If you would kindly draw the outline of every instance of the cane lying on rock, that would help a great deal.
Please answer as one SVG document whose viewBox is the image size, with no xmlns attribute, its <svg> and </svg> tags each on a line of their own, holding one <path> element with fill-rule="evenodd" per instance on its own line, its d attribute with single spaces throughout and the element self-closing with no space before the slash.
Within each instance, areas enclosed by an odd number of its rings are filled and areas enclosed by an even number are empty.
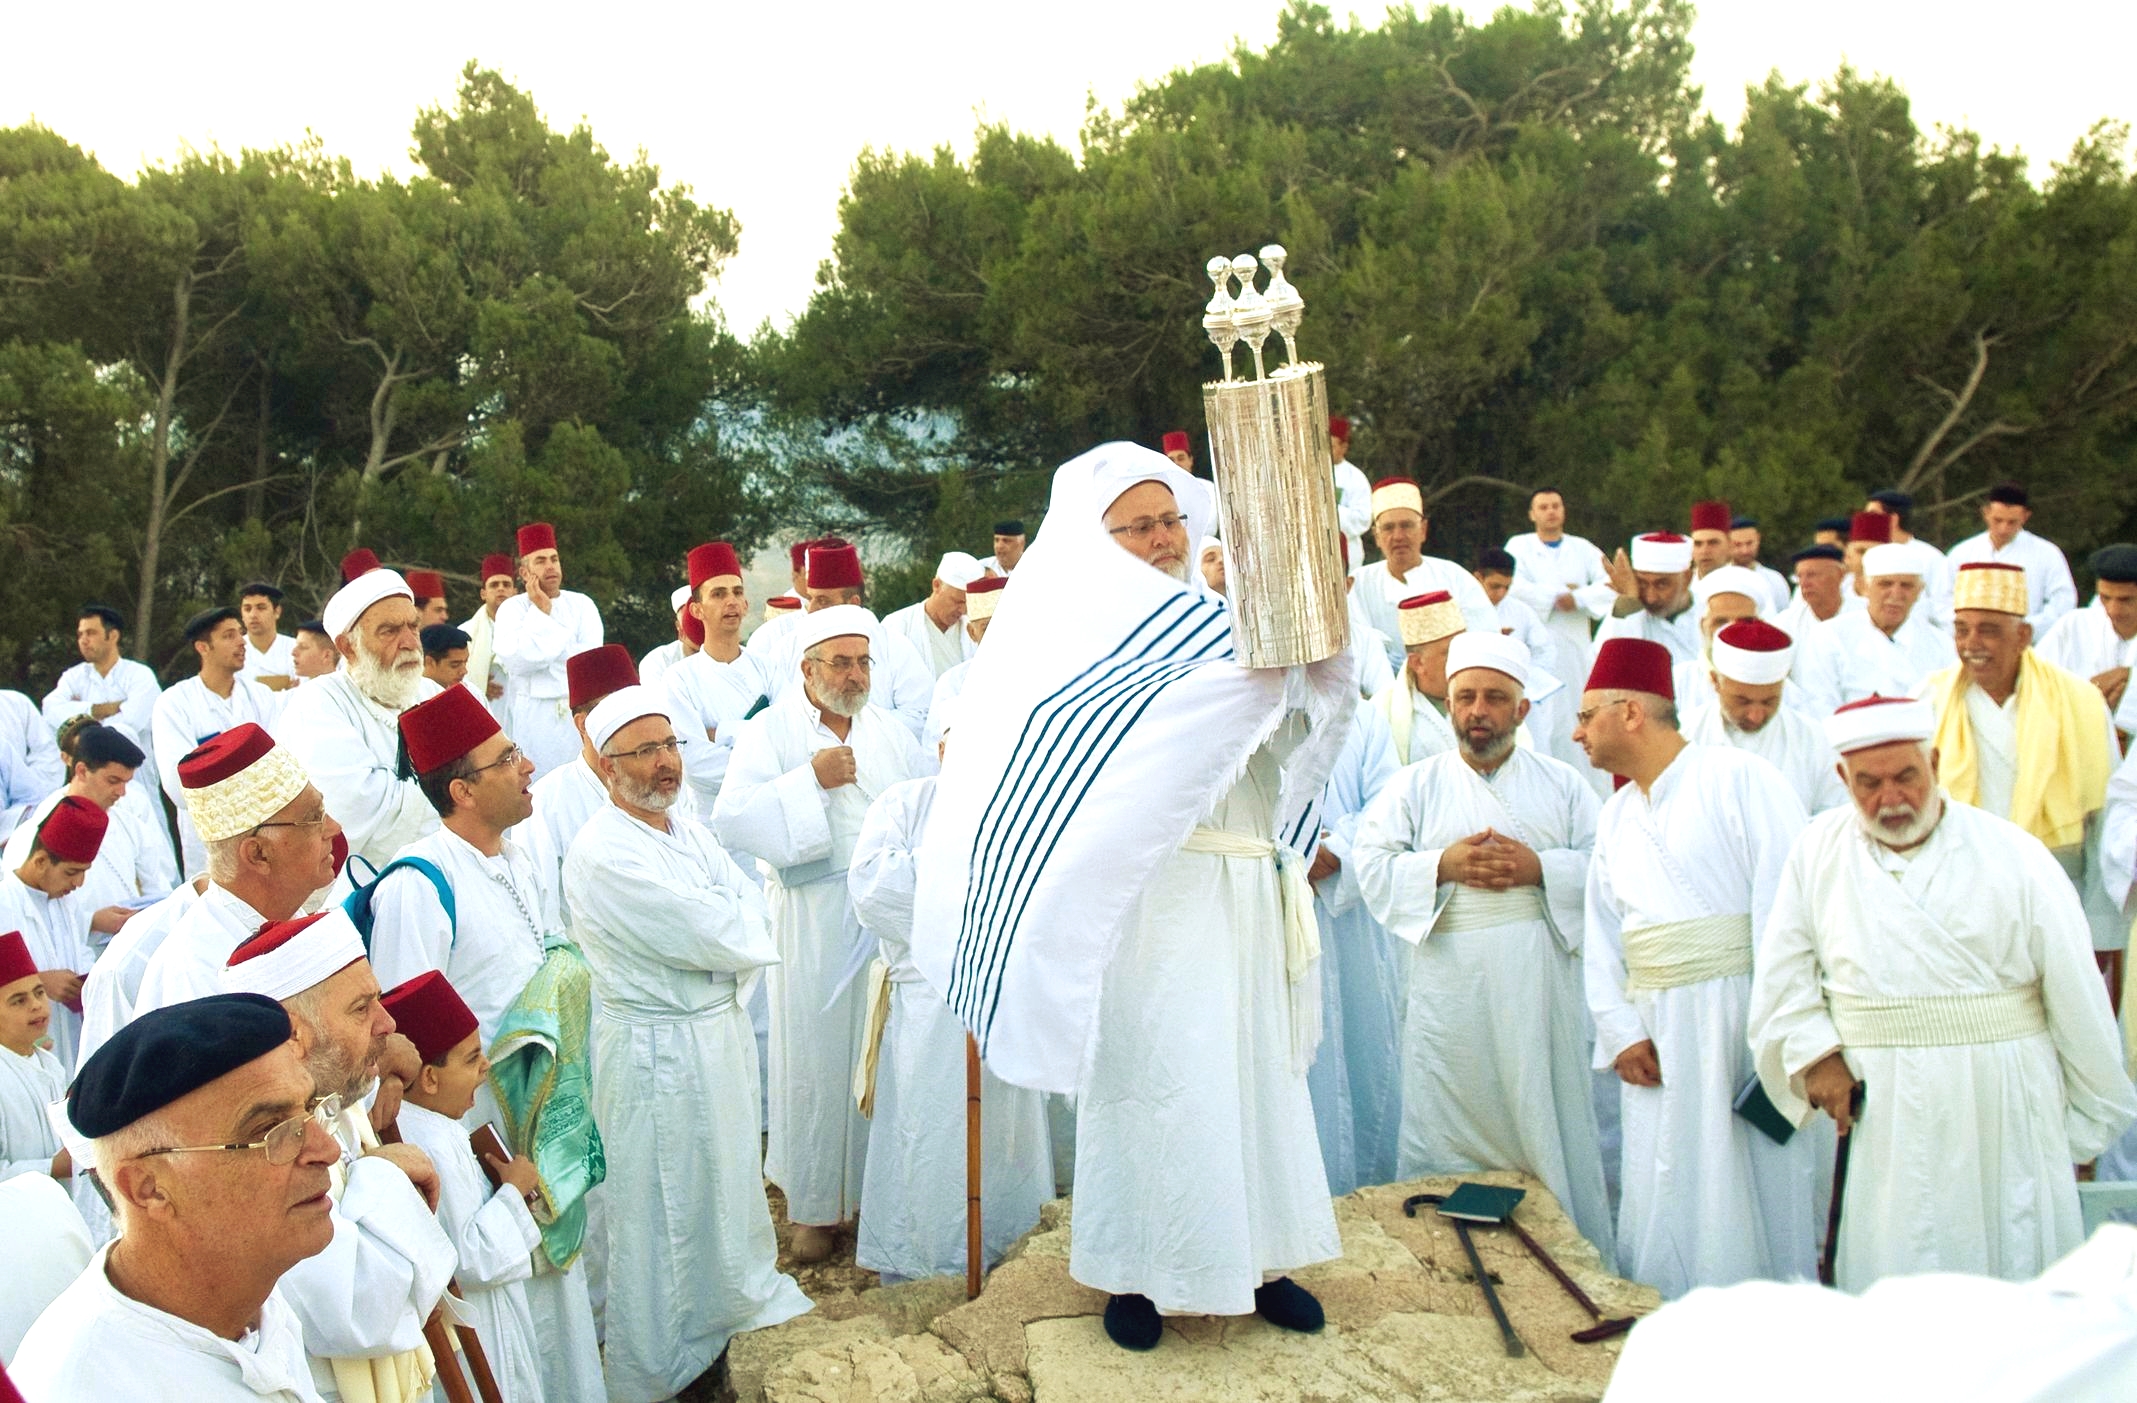
<svg viewBox="0 0 2137 1403">
<path fill-rule="evenodd" d="M 1564 1289 L 1597 1323 L 1569 1335 L 1572 1340 L 1588 1344 L 1624 1335 L 1636 1323 L 1637 1317 L 1608 1317 L 1538 1241 L 1511 1216 L 1515 1206 L 1525 1194 L 1525 1190 L 1463 1182 L 1453 1195 L 1419 1194 L 1403 1200 L 1405 1216 L 1416 1217 L 1419 1205 L 1433 1205 L 1455 1227 L 1494 1315 L 1507 1339 L 1509 1357 L 1517 1357 L 1523 1352 L 1468 1235 L 1469 1224 L 1510 1227 L 1528 1251 Z"/>
</svg>

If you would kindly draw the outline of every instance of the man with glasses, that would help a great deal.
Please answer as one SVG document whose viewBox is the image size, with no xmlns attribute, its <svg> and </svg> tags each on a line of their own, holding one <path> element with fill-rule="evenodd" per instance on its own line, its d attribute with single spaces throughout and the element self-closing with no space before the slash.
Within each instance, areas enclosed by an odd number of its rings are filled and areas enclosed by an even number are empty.
<svg viewBox="0 0 2137 1403">
<path fill-rule="evenodd" d="M 777 1267 L 778 1246 L 762 1184 L 758 1056 L 750 1021 L 737 1001 L 737 977 L 778 961 L 763 896 L 705 828 L 672 815 L 684 786 L 680 736 L 657 688 L 632 686 L 612 693 L 589 713 L 584 726 L 611 798 L 575 839 L 563 869 L 572 938 L 586 956 L 597 1000 L 592 1025 L 593 1109 L 607 1156 L 609 1282 L 605 1362 L 609 1398 L 672 1398 L 714 1363 L 734 1334 L 776 1324 L 810 1310 L 810 1300 Z M 844 1085 L 824 1094 L 845 1102 Z M 902 737 L 896 722 L 877 722 Z"/>
<path fill-rule="evenodd" d="M 310 1109 L 314 1091 L 285 1011 L 270 998 L 237 995 L 208 998 L 149 1013 L 121 1031 L 81 1068 L 65 1104 L 74 1129 L 93 1142 L 98 1172 L 110 1191 L 124 1234 L 98 1252 L 82 1275 L 43 1312 L 8 1366 L 27 1397 L 58 1401 L 161 1397 L 197 1400 L 317 1399 L 298 1324 L 277 1283 L 297 1263 L 327 1250 L 336 1236 L 328 1187 L 338 1148 Z"/>
<path fill-rule="evenodd" d="M 398 573 L 378 568 L 359 576 L 329 599 L 322 617 L 343 662 L 337 671 L 296 690 L 274 731 L 324 795 L 331 810 L 346 823 L 350 852 L 381 868 L 410 843 L 436 829 L 438 816 L 414 780 L 398 773 L 398 715 L 440 690 L 424 676 L 419 619 L 412 590 Z"/>
<path fill-rule="evenodd" d="M 399 1111 L 401 1088 L 420 1075 L 420 1054 L 396 1028 L 356 927 L 338 906 L 315 915 L 268 925 L 232 952 L 222 977 L 227 992 L 278 998 L 289 1016 L 317 1092 L 336 1099 L 319 1109 L 342 1153 L 333 1184 L 334 1241 L 324 1252 L 288 1272 L 280 1286 L 302 1327 L 315 1385 L 324 1399 L 396 1397 L 400 1381 L 424 1378 L 421 1332 L 458 1264 L 452 1241 L 434 1217 L 440 1188 L 434 1164 L 415 1146 L 379 1142 Z"/>
<path fill-rule="evenodd" d="M 857 605 L 839 605 L 811 612 L 794 628 L 801 682 L 743 727 L 710 820 L 725 847 L 760 858 L 771 870 L 766 887 L 780 963 L 768 971 L 770 1119 L 765 1172 L 787 1195 L 796 1261 L 820 1261 L 832 1251 L 833 1229 L 858 1212 L 868 1126 L 855 1109 L 849 1089 L 868 1011 L 859 974 L 872 950 L 853 910 L 846 872 L 869 805 L 888 786 L 925 772 L 910 730 L 871 700 L 872 669 L 882 633 L 873 615 Z"/>
<path fill-rule="evenodd" d="M 1376 481 L 1371 492 L 1372 534 L 1383 558 L 1357 570 L 1355 593 L 1369 623 L 1386 638 L 1389 666 L 1399 671 L 1404 663 L 1398 614 L 1400 601 L 1423 594 L 1446 590 L 1461 611 L 1469 629 L 1495 633 L 1499 626 L 1495 607 L 1473 575 L 1455 563 L 1422 554 L 1429 532 L 1429 520 L 1420 488 L 1410 478 L 1390 477 Z"/>
</svg>

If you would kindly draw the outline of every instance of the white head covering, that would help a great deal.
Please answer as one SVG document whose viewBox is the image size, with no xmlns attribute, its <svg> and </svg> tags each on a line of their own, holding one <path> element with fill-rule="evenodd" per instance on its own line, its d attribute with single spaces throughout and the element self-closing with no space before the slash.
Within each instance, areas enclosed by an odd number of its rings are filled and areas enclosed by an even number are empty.
<svg viewBox="0 0 2137 1403">
<path fill-rule="evenodd" d="M 1223 544 L 1219 538 L 1205 535 L 1201 539 L 1196 551 L 1196 560 L 1198 564 L 1212 548 L 1222 550 Z"/>
<path fill-rule="evenodd" d="M 1872 546 L 1863 556 L 1862 567 L 1865 578 L 1913 575 L 1927 580 L 1933 558 L 1928 550 L 1913 542 L 1885 543 Z"/>
<path fill-rule="evenodd" d="M 348 915 L 339 906 L 331 906 L 285 941 L 255 956 L 225 966 L 223 973 L 224 990 L 231 993 L 255 993 L 279 1000 L 295 997 L 367 955 L 362 938 Z"/>
<path fill-rule="evenodd" d="M 798 643 L 798 651 L 803 652 L 830 638 L 854 635 L 867 637 L 873 646 L 878 634 L 878 622 L 874 614 L 864 606 L 847 604 L 833 606 L 804 614 L 793 627 Z"/>
<path fill-rule="evenodd" d="M 1834 751 L 1842 755 L 1880 745 L 1910 741 L 1918 743 L 1930 741 L 1936 730 L 1936 712 L 1930 700 L 1874 696 L 1841 707 L 1825 723 L 1827 738 Z"/>
<path fill-rule="evenodd" d="M 975 557 L 963 551 L 952 551 L 943 555 L 936 569 L 934 577 L 950 587 L 961 590 L 985 573 L 985 569 Z"/>
<path fill-rule="evenodd" d="M 1732 564 L 1722 566 L 1695 580 L 1691 586 L 1695 604 L 1703 611 L 1711 598 L 1717 594 L 1732 593 L 1750 598 L 1759 614 L 1764 612 L 1764 595 L 1759 577 L 1750 569 Z"/>
<path fill-rule="evenodd" d="M 412 589 L 398 572 L 380 567 L 370 571 L 345 585 L 330 598 L 320 615 L 329 637 L 337 639 L 348 631 L 368 608 L 385 599 L 400 595 L 414 601 Z"/>
<path fill-rule="evenodd" d="M 1691 568 L 1691 543 L 1688 538 L 1671 533 L 1651 533 L 1633 539 L 1630 550 L 1630 564 L 1636 572 L 1666 574 L 1680 573 Z"/>
<path fill-rule="evenodd" d="M 680 611 L 690 599 L 691 595 L 690 587 L 686 584 L 678 587 L 671 594 L 671 611 Z"/>
<path fill-rule="evenodd" d="M 616 733 L 637 719 L 657 715 L 674 722 L 662 689 L 637 684 L 622 688 L 606 696 L 586 717 L 587 734 L 597 752 L 602 752 Z"/>
<path fill-rule="evenodd" d="M 1465 631 L 1455 635 L 1449 647 L 1445 671 L 1449 679 L 1462 671 L 1474 668 L 1490 669 L 1508 676 L 1525 689 L 1527 685 L 1531 666 L 1530 649 L 1520 640 L 1505 634 Z"/>
<path fill-rule="evenodd" d="M 1786 631 L 1762 621 L 1739 619 L 1718 630 L 1709 646 L 1709 662 L 1719 675 L 1750 686 L 1770 686 L 1784 682 L 1789 675 L 1795 653 L 1792 638 Z"/>
</svg>

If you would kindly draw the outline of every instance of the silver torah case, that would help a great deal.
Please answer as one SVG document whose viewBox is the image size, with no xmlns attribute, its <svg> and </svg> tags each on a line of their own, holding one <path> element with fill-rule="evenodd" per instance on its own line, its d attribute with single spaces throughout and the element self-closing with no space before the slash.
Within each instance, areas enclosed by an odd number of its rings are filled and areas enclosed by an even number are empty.
<svg viewBox="0 0 2137 1403">
<path fill-rule="evenodd" d="M 1286 667 L 1319 661 L 1342 651 L 1348 643 L 1347 576 L 1341 559 L 1325 371 L 1321 364 L 1297 361 L 1292 343 L 1302 305 L 1282 277 L 1283 251 L 1271 245 L 1261 253 L 1272 274 L 1267 298 L 1253 291 L 1254 259 L 1241 254 L 1226 271 L 1245 285 L 1241 297 L 1230 299 L 1214 258 L 1208 269 L 1226 306 L 1221 329 L 1219 300 L 1214 298 L 1203 323 L 1226 360 L 1227 379 L 1204 385 L 1205 413 L 1222 540 L 1227 550 L 1226 576 L 1236 651 L 1246 667 Z M 1263 373 L 1261 347 L 1271 328 L 1281 333 L 1292 358 L 1276 371 Z M 1248 343 L 1257 378 L 1231 379 L 1231 338 Z"/>
</svg>

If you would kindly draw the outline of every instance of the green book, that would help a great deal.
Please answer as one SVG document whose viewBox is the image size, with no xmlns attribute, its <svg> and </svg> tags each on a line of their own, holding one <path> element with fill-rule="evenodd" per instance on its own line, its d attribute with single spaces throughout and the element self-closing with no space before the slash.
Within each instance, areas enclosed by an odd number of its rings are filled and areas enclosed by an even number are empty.
<svg viewBox="0 0 2137 1403">
<path fill-rule="evenodd" d="M 1776 1107 L 1765 1092 L 1758 1076 L 1754 1072 L 1738 1091 L 1733 1104 L 1734 1112 L 1777 1144 L 1787 1144 L 1797 1129 Z"/>
<path fill-rule="evenodd" d="M 1525 1189 L 1464 1182 L 1438 1206 L 1439 1216 L 1471 1222 L 1496 1225 L 1504 1222 L 1525 1195 Z"/>
</svg>

